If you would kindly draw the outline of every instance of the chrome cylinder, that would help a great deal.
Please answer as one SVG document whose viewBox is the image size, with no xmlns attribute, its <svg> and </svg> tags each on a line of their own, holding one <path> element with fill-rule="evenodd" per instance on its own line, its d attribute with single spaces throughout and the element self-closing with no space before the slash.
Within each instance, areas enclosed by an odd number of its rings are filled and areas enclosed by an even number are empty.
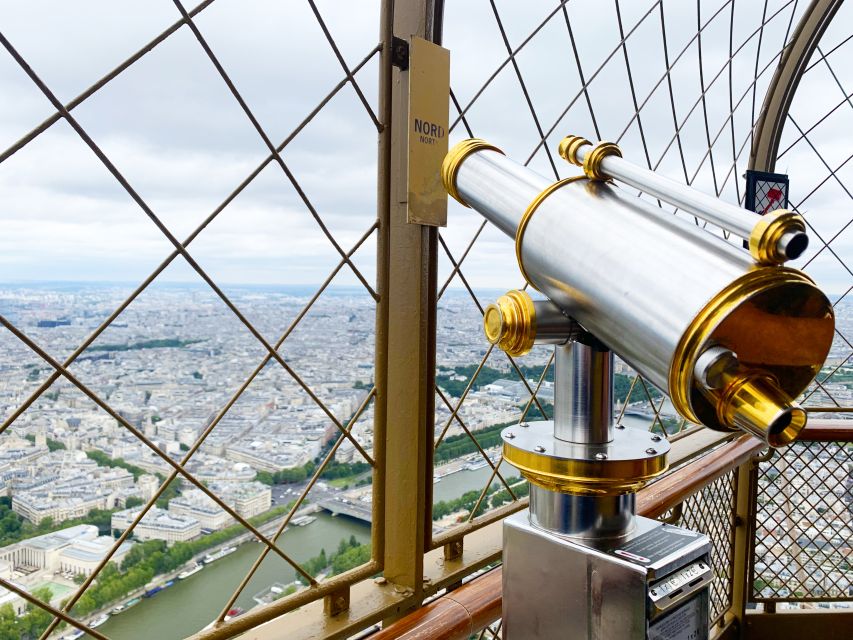
<svg viewBox="0 0 853 640">
<path fill-rule="evenodd" d="M 579 180 L 563 186 L 541 201 L 526 227 L 519 255 L 532 285 L 547 296 L 657 386 L 666 390 L 669 365 L 684 330 L 715 293 L 755 266 L 747 253 L 686 221 L 677 218 L 663 223 L 660 212 L 648 203 L 608 183 Z M 457 188 L 463 200 L 514 239 L 521 219 L 529 204 L 550 184 L 545 178 L 494 151 L 482 151 L 468 157 L 457 171 Z"/>
<path fill-rule="evenodd" d="M 730 203 L 724 201 L 635 164 L 616 154 L 603 156 L 600 160 L 600 172 L 708 222 L 716 225 L 746 240 L 751 238 L 761 218 L 758 214 Z M 803 229 L 786 233 L 776 240 L 776 253 L 788 260 L 796 259 L 804 252 L 808 245 L 808 239 Z M 582 165 L 589 154 L 594 152 L 594 147 L 587 145 L 579 145 L 575 150 L 576 161 Z"/>
<path fill-rule="evenodd" d="M 551 491 L 531 483 L 530 488 L 530 521 L 533 526 L 561 535 L 575 538 L 590 539 L 613 538 L 629 534 L 634 527 L 636 511 L 636 493 L 606 496 L 576 495 Z"/>
<path fill-rule="evenodd" d="M 534 300 L 535 333 L 534 340 L 535 344 L 542 344 L 565 345 L 571 340 L 583 334 L 583 330 L 562 311 L 559 307 L 549 300 Z"/>
<path fill-rule="evenodd" d="M 522 215 L 533 198 L 551 184 L 548 179 L 507 158 L 497 151 L 485 150 L 467 156 L 456 172 L 456 183 L 458 187 L 464 186 L 464 195 L 459 189 L 459 193 L 464 199 L 464 203 L 479 212 L 490 211 L 489 220 L 507 235 L 514 236 Z"/>
<path fill-rule="evenodd" d="M 768 407 L 747 417 L 759 432 L 769 430 L 757 423 L 775 407 L 784 411 L 813 379 L 827 356 L 835 328 L 831 304 L 804 273 L 783 267 L 757 265 L 748 252 L 682 218 L 670 214 L 608 182 L 579 176 L 554 183 L 509 159 L 481 141 L 465 141 L 449 153 L 441 170 L 448 191 L 515 239 L 515 255 L 527 281 L 661 390 L 669 394 L 677 410 L 687 419 L 726 431 L 736 429 L 754 394 Z M 735 397 L 705 388 L 694 379 L 694 366 L 704 351 L 718 345 L 732 352 L 743 369 L 744 384 Z M 789 442 L 803 424 L 798 419 L 778 437 L 765 432 L 765 439 L 773 446 Z M 768 374 L 758 386 L 752 372 Z M 708 204 L 700 197 L 697 206 Z"/>
<path fill-rule="evenodd" d="M 608 350 L 578 342 L 572 342 L 564 346 L 555 346 L 554 436 L 560 440 L 586 444 L 603 444 L 613 441 L 613 353 Z"/>
</svg>

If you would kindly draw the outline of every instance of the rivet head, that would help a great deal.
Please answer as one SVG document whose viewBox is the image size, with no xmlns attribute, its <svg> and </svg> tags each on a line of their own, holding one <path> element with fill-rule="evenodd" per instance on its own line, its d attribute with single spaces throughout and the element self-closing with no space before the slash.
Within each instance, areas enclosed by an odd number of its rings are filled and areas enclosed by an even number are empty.
<svg viewBox="0 0 853 640">
<path fill-rule="evenodd" d="M 513 439 L 515 438 L 515 434 L 511 432 L 509 432 L 504 436 L 508 439 Z"/>
<path fill-rule="evenodd" d="M 540 453 L 544 453 L 546 449 L 545 448 L 545 447 L 541 445 L 538 445 L 534 447 L 535 451 Z"/>
<path fill-rule="evenodd" d="M 650 447 L 646 449 L 645 452 L 650 455 L 653 455 L 657 453 L 657 451 L 655 448 L 651 447 Z"/>
<path fill-rule="evenodd" d="M 594 458 L 597 460 L 601 461 L 607 459 L 607 455 L 604 453 L 599 452 L 599 453 L 594 454 Z"/>
<path fill-rule="evenodd" d="M 651 439 L 652 441 L 657 442 L 661 441 L 662 437 L 659 435 L 656 434 L 651 437 Z"/>
<path fill-rule="evenodd" d="M 529 427 L 529 423 L 527 422 L 521 422 L 520 421 L 519 426 L 523 428 L 527 428 Z"/>
<path fill-rule="evenodd" d="M 620 423 L 615 426 L 616 429 L 623 430 L 625 429 L 625 425 Z"/>
</svg>

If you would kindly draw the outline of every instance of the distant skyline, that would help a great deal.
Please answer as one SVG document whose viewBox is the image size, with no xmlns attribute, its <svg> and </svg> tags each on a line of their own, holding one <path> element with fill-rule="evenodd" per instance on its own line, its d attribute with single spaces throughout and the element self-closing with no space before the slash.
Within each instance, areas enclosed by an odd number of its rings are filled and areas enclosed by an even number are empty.
<svg viewBox="0 0 853 640">
<path fill-rule="evenodd" d="M 732 202 L 742 193 L 742 174 L 747 164 L 749 124 L 760 106 L 775 65 L 774 57 L 803 9 L 780 0 L 768 3 L 760 50 L 755 32 L 765 8 L 761 2 L 710 7 L 668 2 L 664 15 L 673 89 L 672 103 L 662 74 L 666 66 L 656 2 L 614 4 L 574 0 L 565 6 L 587 79 L 596 122 L 591 121 L 562 12 L 558 10 L 515 58 L 538 118 L 534 121 L 511 64 L 489 2 L 446 2 L 443 43 L 451 50 L 452 86 L 459 103 L 466 107 L 495 69 L 503 68 L 465 115 L 474 135 L 495 142 L 510 156 L 553 178 L 549 159 L 562 135 L 572 133 L 618 139 L 626 157 L 644 165 L 647 153 L 660 172 L 684 181 L 684 168 L 705 193 L 727 180 L 720 196 Z M 269 153 L 189 29 L 184 26 L 71 112 L 178 240 L 184 240 Z M 174 249 L 64 120 L 58 122 L 0 164 L 0 281 L 106 280 L 141 283 Z M 282 142 L 345 75 L 307 3 L 217 0 L 198 14 L 196 24 L 274 144 Z M 341 259 L 280 167 L 273 162 L 187 247 L 190 253 L 217 283 L 309 284 L 322 282 Z M 172 3 L 91 1 L 85 13 L 72 3 L 8 3 L 0 6 L 0 29 L 58 98 L 66 103 L 180 17 Z M 376 219 L 376 127 L 353 88 L 346 84 L 284 150 L 282 157 L 314 209 L 346 253 Z M 828 53 L 836 78 L 822 64 L 809 68 L 792 107 L 793 122 L 784 131 L 782 149 L 815 123 L 853 87 L 853 66 L 841 64 L 853 43 Z M 0 154 L 54 111 L 5 49 L 0 49 Z M 345 9 L 330 0 L 317 5 L 349 68 L 358 65 L 378 42 L 378 0 Z M 802 206 L 813 227 L 811 256 L 829 238 L 840 259 L 853 255 L 853 232 L 843 230 L 851 218 L 851 197 L 832 179 Z M 487 226 L 462 265 L 469 282 L 477 288 L 506 289 L 521 285 L 511 240 Z M 851 109 L 841 109 L 808 135 L 843 183 L 853 184 L 853 167 L 842 162 L 850 152 L 841 131 L 849 130 Z M 510 46 L 515 48 L 556 9 L 553 0 L 496 3 Z M 804 141 L 779 160 L 778 171 L 790 171 L 792 200 L 798 202 L 826 177 L 827 171 Z M 480 216 L 452 202 L 444 240 L 458 259 L 479 227 Z M 841 293 L 853 286 L 853 275 L 825 250 L 808 269 L 824 289 Z M 377 111 L 378 59 L 375 55 L 355 76 L 373 112 Z M 375 233 L 351 258 L 370 282 L 376 273 Z M 162 282 L 201 282 L 180 256 L 157 277 Z M 618 17 L 629 35 L 626 45 L 637 101 L 644 105 L 640 121 L 633 117 L 632 94 L 621 49 Z M 697 22 L 708 23 L 701 39 L 705 93 L 699 107 Z M 439 248 L 439 283 L 443 284 L 453 266 Z M 357 285 L 357 277 L 344 265 L 333 283 Z M 739 52 L 729 66 L 728 29 L 731 22 Z M 841 41 L 839 26 L 825 35 L 827 52 Z M 853 19 L 853 9 L 844 5 L 833 24 L 842 25 Z M 680 123 L 680 146 L 673 143 L 673 108 Z M 537 124 L 550 133 L 545 146 L 537 148 Z M 450 144 L 468 135 L 461 123 L 450 133 Z M 714 172 L 706 155 L 708 134 L 714 139 Z M 733 132 L 729 133 L 729 99 L 736 101 Z M 735 170 L 731 170 L 732 138 L 740 152 Z M 561 176 L 577 171 L 557 159 Z M 757 67 L 760 74 L 753 97 L 752 79 Z"/>
</svg>

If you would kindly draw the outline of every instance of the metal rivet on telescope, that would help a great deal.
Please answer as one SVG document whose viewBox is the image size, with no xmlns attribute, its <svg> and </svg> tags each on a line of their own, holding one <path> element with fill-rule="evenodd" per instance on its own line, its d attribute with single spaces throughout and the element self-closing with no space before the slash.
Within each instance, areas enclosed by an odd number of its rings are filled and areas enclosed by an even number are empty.
<svg viewBox="0 0 853 640">
<path fill-rule="evenodd" d="M 544 453 L 546 449 L 545 448 L 545 447 L 541 445 L 538 445 L 534 447 L 535 451 L 536 451 L 540 453 Z"/>
<path fill-rule="evenodd" d="M 523 428 L 528 428 L 529 426 L 530 425 L 526 422 L 521 422 L 520 421 L 519 426 Z"/>
<path fill-rule="evenodd" d="M 599 452 L 594 455 L 594 458 L 599 461 L 602 461 L 607 459 L 607 455 L 604 453 Z"/>
<path fill-rule="evenodd" d="M 655 442 L 659 442 L 662 439 L 660 435 L 654 435 L 650 438 Z"/>
<path fill-rule="evenodd" d="M 505 437 L 508 439 L 513 439 L 515 438 L 515 434 L 511 432 L 508 432 Z"/>
<path fill-rule="evenodd" d="M 654 448 L 650 447 L 646 449 L 645 452 L 650 455 L 653 455 L 657 453 L 657 450 Z"/>
<path fill-rule="evenodd" d="M 620 423 L 616 425 L 615 424 L 615 428 L 620 430 L 624 430 L 625 429 L 625 425 Z"/>
</svg>

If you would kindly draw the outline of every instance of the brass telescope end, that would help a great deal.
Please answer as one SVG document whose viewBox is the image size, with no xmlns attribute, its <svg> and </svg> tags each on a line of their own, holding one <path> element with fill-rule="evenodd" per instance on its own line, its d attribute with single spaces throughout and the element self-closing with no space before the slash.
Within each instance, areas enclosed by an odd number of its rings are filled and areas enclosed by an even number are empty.
<svg viewBox="0 0 853 640">
<path fill-rule="evenodd" d="M 806 412 L 789 398 L 779 385 L 775 377 L 764 372 L 757 371 L 736 374 L 728 379 L 717 400 L 717 417 L 722 424 L 732 429 L 737 428 L 750 433 L 775 448 L 784 446 L 795 440 L 806 424 Z"/>
<path fill-rule="evenodd" d="M 779 265 L 788 260 L 795 259 L 803 253 L 808 245 L 805 222 L 801 216 L 791 211 L 781 209 L 762 215 L 751 232 L 748 242 L 750 254 L 757 263 L 763 265 Z"/>
<path fill-rule="evenodd" d="M 457 173 L 463 161 L 471 154 L 483 150 L 490 150 L 503 154 L 503 151 L 497 147 L 481 139 L 472 138 L 461 141 L 449 150 L 442 163 L 440 171 L 443 185 L 448 194 L 464 206 L 471 207 L 461 196 L 458 191 L 456 181 Z"/>
<path fill-rule="evenodd" d="M 668 388 L 675 409 L 687 419 L 718 430 L 745 430 L 773 447 L 785 446 L 796 438 L 806 423 L 806 413 L 794 401 L 820 371 L 831 346 L 834 333 L 834 313 L 828 299 L 804 273 L 781 266 L 757 268 L 743 275 L 717 294 L 695 318 L 682 337 L 671 361 Z"/>
<path fill-rule="evenodd" d="M 534 344 L 536 333 L 536 316 L 535 307 L 532 299 L 526 292 L 519 290 L 513 290 L 504 295 L 499 297 L 497 301 L 487 306 L 484 313 L 483 323 L 485 335 L 490 343 L 497 346 L 510 355 L 514 357 L 522 356 L 530 351 Z"/>
</svg>

